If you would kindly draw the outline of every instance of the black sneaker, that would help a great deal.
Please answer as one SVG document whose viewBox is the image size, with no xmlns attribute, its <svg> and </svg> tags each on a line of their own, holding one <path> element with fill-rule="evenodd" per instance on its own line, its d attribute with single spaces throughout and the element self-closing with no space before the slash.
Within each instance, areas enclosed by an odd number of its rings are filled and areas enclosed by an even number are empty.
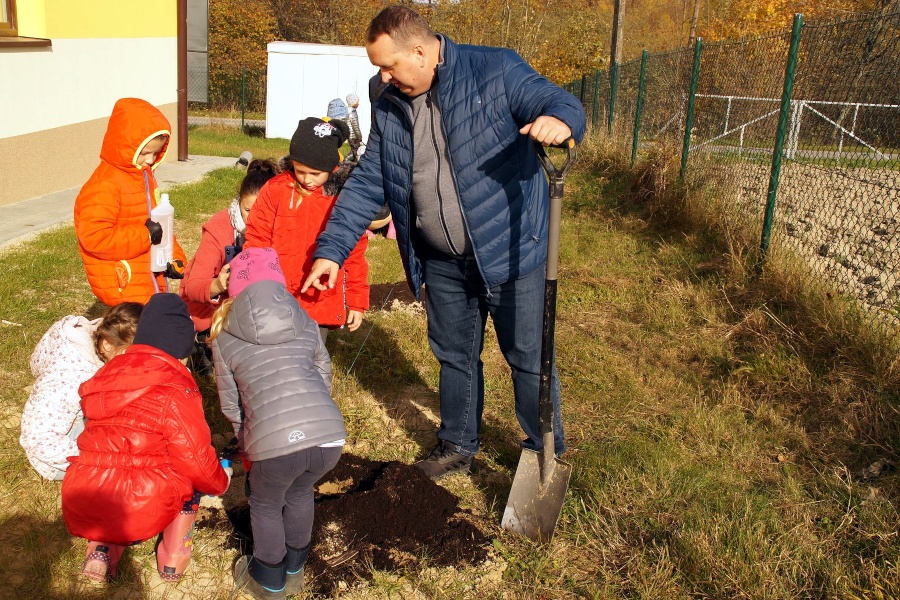
<svg viewBox="0 0 900 600">
<path fill-rule="evenodd" d="M 435 480 L 454 473 L 463 472 L 469 472 L 474 457 L 464 455 L 460 453 L 458 447 L 451 443 L 440 440 L 427 458 L 414 464 L 423 471 L 430 479 Z"/>
</svg>

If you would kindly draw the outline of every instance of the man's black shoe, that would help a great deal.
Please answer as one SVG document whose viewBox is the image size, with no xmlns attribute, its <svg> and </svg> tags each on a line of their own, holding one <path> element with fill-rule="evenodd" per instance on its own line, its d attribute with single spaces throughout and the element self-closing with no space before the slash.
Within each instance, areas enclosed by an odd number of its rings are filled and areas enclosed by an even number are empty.
<svg viewBox="0 0 900 600">
<path fill-rule="evenodd" d="M 469 472 L 474 457 L 464 455 L 459 452 L 459 448 L 455 445 L 446 441 L 440 440 L 427 458 L 414 464 L 423 471 L 431 480 L 436 480 L 451 474 L 461 472 Z"/>
</svg>

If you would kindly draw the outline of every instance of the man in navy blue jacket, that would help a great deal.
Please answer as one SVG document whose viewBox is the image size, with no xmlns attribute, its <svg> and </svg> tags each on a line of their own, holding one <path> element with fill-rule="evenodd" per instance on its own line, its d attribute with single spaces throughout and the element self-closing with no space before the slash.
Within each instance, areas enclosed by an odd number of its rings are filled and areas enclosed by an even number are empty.
<svg viewBox="0 0 900 600">
<path fill-rule="evenodd" d="M 437 445 L 427 458 L 417 463 L 432 479 L 468 469 L 477 451 L 484 398 L 482 351 L 487 316 L 493 320 L 500 348 L 512 371 L 516 416 L 526 436 L 521 446 L 535 450 L 543 449 L 538 426 L 538 398 L 549 205 L 548 184 L 534 150 L 534 142 L 555 146 L 572 137 L 580 142 L 586 127 L 584 109 L 574 97 L 535 72 L 519 55 L 508 49 L 460 45 L 433 31 L 423 17 L 408 7 L 395 5 L 382 10 L 368 26 L 366 43 L 370 61 L 378 68 L 386 87 L 373 106 L 373 121 L 366 152 L 342 189 L 325 231 L 318 237 L 313 268 L 303 287 L 333 288 L 338 269 L 385 201 L 390 205 L 408 283 L 417 298 L 424 283 L 429 343 L 440 365 L 440 425 Z M 554 407 L 555 453 L 566 450 L 559 408 L 560 388 L 554 364 L 551 391 Z"/>
</svg>

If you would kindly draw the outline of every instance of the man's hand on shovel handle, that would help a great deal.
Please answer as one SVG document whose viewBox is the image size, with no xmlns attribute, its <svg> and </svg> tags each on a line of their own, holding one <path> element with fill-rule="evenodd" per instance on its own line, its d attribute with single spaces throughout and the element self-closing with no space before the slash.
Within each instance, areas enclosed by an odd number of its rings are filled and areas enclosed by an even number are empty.
<svg viewBox="0 0 900 600">
<path fill-rule="evenodd" d="M 572 136 L 571 128 L 560 120 L 551 116 L 544 115 L 539 117 L 533 122 L 526 125 L 520 129 L 520 133 L 524 135 L 528 135 L 536 142 L 540 143 L 545 146 L 556 146 L 560 145 Z"/>
</svg>

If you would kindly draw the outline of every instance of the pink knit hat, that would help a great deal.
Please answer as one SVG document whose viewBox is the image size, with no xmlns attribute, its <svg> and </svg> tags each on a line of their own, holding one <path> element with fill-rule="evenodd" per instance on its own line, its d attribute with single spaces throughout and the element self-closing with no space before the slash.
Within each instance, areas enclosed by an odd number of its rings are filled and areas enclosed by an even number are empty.
<svg viewBox="0 0 900 600">
<path fill-rule="evenodd" d="M 259 281 L 269 280 L 287 284 L 282 271 L 276 251 L 271 248 L 251 248 L 243 250 L 230 261 L 231 271 L 228 282 L 228 296 L 234 298 L 249 285 Z"/>
</svg>

